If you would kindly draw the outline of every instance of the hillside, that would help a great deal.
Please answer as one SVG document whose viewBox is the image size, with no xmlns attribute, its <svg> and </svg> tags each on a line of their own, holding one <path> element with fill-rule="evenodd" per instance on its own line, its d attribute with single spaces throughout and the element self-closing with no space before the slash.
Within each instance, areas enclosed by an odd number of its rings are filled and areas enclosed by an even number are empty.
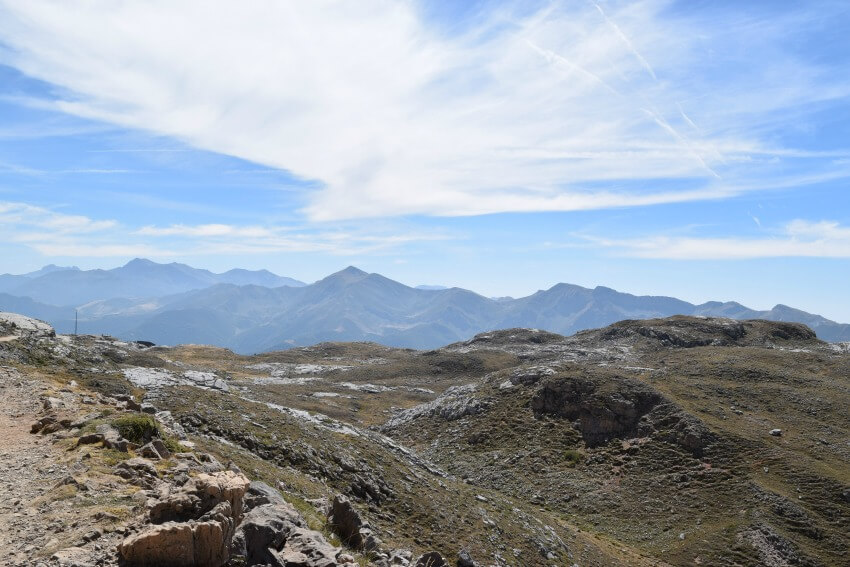
<svg viewBox="0 0 850 567">
<path fill-rule="evenodd" d="M 684 317 L 623 322 L 567 337 L 530 328 L 494 331 L 435 350 L 417 351 L 364 343 L 326 343 L 247 357 L 210 346 L 155 347 L 98 336 L 55 336 L 49 326 L 18 316 L 2 315 L 0 347 L 4 424 L 13 434 L 0 451 L 4 483 L 13 494 L 0 516 L 11 564 L 114 565 L 139 540 L 165 537 L 155 520 L 173 498 L 199 488 L 186 480 L 231 469 L 247 481 L 263 481 L 279 500 L 276 543 L 255 552 L 219 541 L 228 554 L 282 558 L 302 549 L 301 565 L 329 567 L 355 561 L 363 565 L 459 565 L 814 565 L 845 565 L 850 554 L 850 430 L 844 413 L 850 401 L 850 348 L 820 341 L 806 325 L 780 322 Z M 126 417 L 153 415 L 163 439 L 173 447 L 170 456 L 142 457 L 143 447 L 107 436 Z M 359 537 L 336 523 L 346 505 L 356 512 Z M 261 513 L 250 508 L 245 495 L 245 520 L 228 515 L 238 534 Z M 179 525 L 195 531 L 204 520 L 185 517 Z M 299 522 L 309 531 L 296 536 L 286 522 Z M 25 467 L 42 472 L 23 476 L 13 472 Z M 35 420 L 43 424 L 38 434 L 27 433 Z"/>
</svg>

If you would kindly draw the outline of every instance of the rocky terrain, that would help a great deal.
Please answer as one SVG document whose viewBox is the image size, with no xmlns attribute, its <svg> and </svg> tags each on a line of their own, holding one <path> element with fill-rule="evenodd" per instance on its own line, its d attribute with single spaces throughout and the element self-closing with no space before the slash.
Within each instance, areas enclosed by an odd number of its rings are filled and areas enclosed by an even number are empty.
<svg viewBox="0 0 850 567">
<path fill-rule="evenodd" d="M 533 329 L 494 331 L 431 351 L 391 348 L 370 343 L 327 343 L 251 356 L 206 346 L 163 347 L 102 336 L 57 335 L 49 325 L 18 315 L 0 314 L 0 483 L 6 496 L 0 503 L 0 565 L 238 565 L 329 566 L 714 565 L 850 565 L 850 351 L 849 345 L 823 343 L 803 324 L 686 317 L 624 322 L 567 337 Z"/>
</svg>

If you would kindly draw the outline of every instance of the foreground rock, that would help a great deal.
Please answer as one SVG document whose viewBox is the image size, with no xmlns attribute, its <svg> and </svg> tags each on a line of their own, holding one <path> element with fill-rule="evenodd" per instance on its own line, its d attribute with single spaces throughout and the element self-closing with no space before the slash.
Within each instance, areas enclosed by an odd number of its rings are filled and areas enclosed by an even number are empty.
<svg viewBox="0 0 850 567">
<path fill-rule="evenodd" d="M 353 506 L 348 498 L 342 495 L 338 495 L 334 498 L 329 516 L 330 526 L 346 545 L 354 549 L 363 549 L 367 551 L 373 551 L 379 548 L 381 542 L 374 534 L 369 524 L 363 520 Z"/>
<path fill-rule="evenodd" d="M 150 520 L 155 525 L 124 540 L 117 550 L 128 565 L 198 566 L 203 565 L 214 567 L 222 566 L 230 557 L 231 540 L 242 517 L 243 498 L 250 481 L 242 475 L 227 471 L 213 474 L 201 474 L 173 493 L 170 486 L 165 487 L 162 499 L 154 502 L 149 507 Z"/>
<path fill-rule="evenodd" d="M 245 565 L 269 565 L 273 567 L 335 567 L 339 565 L 353 565 L 341 549 L 330 545 L 320 533 L 309 529 L 300 514 L 273 489 L 264 483 L 254 482 L 250 486 L 246 500 L 247 507 L 251 508 L 238 528 L 233 541 L 233 556 L 243 561 Z"/>
</svg>

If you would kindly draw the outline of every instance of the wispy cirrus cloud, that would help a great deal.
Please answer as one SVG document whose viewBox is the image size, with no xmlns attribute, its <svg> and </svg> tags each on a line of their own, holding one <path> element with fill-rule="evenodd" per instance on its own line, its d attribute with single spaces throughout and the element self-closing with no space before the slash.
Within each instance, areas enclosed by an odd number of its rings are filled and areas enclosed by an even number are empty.
<svg viewBox="0 0 850 567">
<path fill-rule="evenodd" d="M 331 229 L 318 229 L 299 226 L 246 226 L 223 224 L 202 224 L 198 225 L 173 225 L 165 227 L 145 226 L 133 233 L 139 235 L 167 239 L 171 242 L 181 242 L 190 249 L 192 254 L 260 254 L 302 252 L 323 252 L 336 255 L 355 255 L 392 250 L 410 243 L 444 240 L 451 238 L 448 234 L 437 231 L 422 232 L 408 231 L 401 233 L 393 230 Z"/>
<path fill-rule="evenodd" d="M 241 225 L 214 223 L 210 224 L 130 227 L 113 220 L 98 220 L 82 215 L 67 214 L 51 209 L 22 202 L 0 202 L 0 235 L 8 242 L 24 245 L 45 256 L 75 258 L 129 257 L 172 258 L 223 254 L 246 255 L 263 255 L 277 253 L 319 252 L 341 256 L 395 251 L 411 243 L 445 240 L 452 236 L 439 231 L 398 231 L 390 227 L 318 229 L 300 225 Z"/>
<path fill-rule="evenodd" d="M 797 219 L 776 230 L 768 237 L 704 237 L 656 235 L 623 239 L 613 239 L 595 236 L 580 235 L 581 239 L 596 246 L 610 249 L 619 255 L 640 258 L 684 260 L 741 260 L 761 258 L 782 258 L 801 257 L 824 258 L 850 258 L 850 228 L 834 221 L 812 221 Z"/>
<path fill-rule="evenodd" d="M 780 11 L 756 20 L 732 9 L 693 18 L 667 1 L 555 2 L 529 12 L 500 6 L 456 34 L 446 34 L 425 18 L 416 2 L 279 2 L 270 0 L 245 3 L 172 2 L 157 1 L 141 3 L 0 2 L 0 39 L 8 46 L 0 60 L 29 75 L 62 88 L 63 95 L 44 104 L 71 114 L 174 137 L 192 146 L 238 157 L 310 180 L 303 213 L 314 221 L 416 214 L 465 215 L 522 211 L 559 211 L 638 206 L 722 198 L 773 187 L 788 176 L 848 174 L 820 152 L 778 143 L 777 129 L 849 96 L 850 83 L 834 64 L 813 63 L 789 49 L 788 35 L 821 18 L 829 6 Z"/>
<path fill-rule="evenodd" d="M 117 223 L 111 220 L 94 220 L 86 216 L 61 213 L 47 208 L 19 202 L 0 202 L 0 230 L 4 230 L 9 238 L 16 239 L 21 237 L 21 231 L 47 231 L 58 236 L 67 235 L 89 234 L 114 228 Z"/>
</svg>

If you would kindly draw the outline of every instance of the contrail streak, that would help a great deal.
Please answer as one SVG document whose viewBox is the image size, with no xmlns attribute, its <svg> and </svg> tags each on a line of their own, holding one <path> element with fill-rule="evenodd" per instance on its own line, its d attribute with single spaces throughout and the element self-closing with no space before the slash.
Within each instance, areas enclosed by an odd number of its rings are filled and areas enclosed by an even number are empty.
<svg viewBox="0 0 850 567">
<path fill-rule="evenodd" d="M 607 24 L 611 26 L 614 31 L 645 69 L 652 77 L 653 79 L 657 81 L 657 77 L 653 69 L 646 59 L 638 52 L 629 39 L 616 24 L 610 19 L 607 16 L 600 6 L 594 2 L 593 4 L 596 8 Z"/>
<path fill-rule="evenodd" d="M 534 50 L 542 56 L 548 61 L 565 64 L 570 68 L 578 71 L 601 85 L 614 94 L 620 96 L 620 93 L 612 87 L 597 75 L 561 55 L 546 49 L 541 48 L 529 40 L 525 42 Z"/>
<path fill-rule="evenodd" d="M 661 127 L 675 138 L 679 143 L 683 145 L 694 158 L 698 160 L 703 167 L 715 177 L 719 179 L 721 178 L 719 174 L 711 168 L 698 152 L 693 148 L 686 138 L 685 138 L 680 134 L 665 120 L 655 112 L 644 108 L 643 112 L 649 116 Z"/>
</svg>

